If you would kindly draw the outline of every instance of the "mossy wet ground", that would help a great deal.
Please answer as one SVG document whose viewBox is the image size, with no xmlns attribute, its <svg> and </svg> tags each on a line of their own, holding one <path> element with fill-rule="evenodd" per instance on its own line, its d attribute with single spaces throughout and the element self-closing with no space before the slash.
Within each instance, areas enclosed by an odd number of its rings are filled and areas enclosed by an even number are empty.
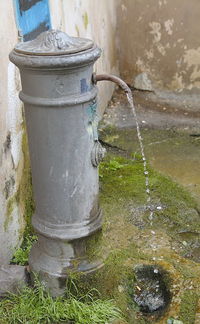
<svg viewBox="0 0 200 324">
<path fill-rule="evenodd" d="M 199 239 L 200 231 L 200 202 L 199 197 L 200 179 L 198 164 L 200 158 L 199 147 L 200 143 L 198 134 L 183 129 L 167 128 L 166 129 L 143 127 L 142 134 L 146 155 L 149 162 L 148 166 L 151 196 L 151 204 L 154 209 L 153 220 L 149 219 L 149 212 L 147 207 L 147 198 L 145 192 L 145 179 L 143 173 L 143 167 L 135 128 L 120 128 L 103 122 L 100 131 L 100 139 L 102 143 L 108 149 L 108 155 L 100 167 L 101 191 L 101 202 L 104 212 L 105 221 L 102 240 L 105 244 L 105 250 L 111 250 L 105 268 L 105 282 L 106 292 L 111 291 L 112 295 L 126 314 L 128 323 L 167 323 L 167 319 L 179 319 L 185 324 L 200 323 L 199 307 L 200 285 L 200 243 Z M 136 306 L 129 300 L 127 278 L 132 278 L 132 285 L 135 286 L 134 269 L 137 264 L 148 264 L 162 267 L 169 275 L 169 285 L 172 299 L 168 308 L 160 317 L 142 315 Z"/>
<path fill-rule="evenodd" d="M 193 323 L 196 311 L 195 307 L 200 290 L 200 265 L 183 257 L 184 244 L 179 248 L 175 247 L 178 233 L 185 231 L 198 232 L 200 228 L 198 209 L 198 204 L 192 196 L 182 187 L 169 178 L 158 173 L 149 166 L 149 175 L 152 203 L 155 207 L 153 219 L 149 220 L 149 212 L 146 208 L 145 179 L 143 173 L 143 167 L 140 156 L 133 154 L 133 159 L 122 156 L 118 153 L 109 153 L 100 167 L 101 189 L 101 204 L 104 211 L 103 240 L 103 254 L 110 252 L 109 256 L 102 271 L 102 276 L 98 275 L 98 288 L 104 296 L 109 296 L 115 299 L 124 312 L 128 314 L 127 323 L 165 323 L 169 317 L 182 319 L 185 324 Z M 139 264 L 148 264 L 160 266 L 169 273 L 170 288 L 172 299 L 170 306 L 164 315 L 159 318 L 142 316 L 130 299 L 127 293 L 128 278 L 132 278 L 134 286 L 134 267 Z M 185 304 L 185 296 L 188 292 L 189 297 L 187 306 Z M 191 302 L 191 314 L 187 312 Z M 162 210 L 157 210 L 155 206 L 161 206 Z"/>
<path fill-rule="evenodd" d="M 148 128 L 143 126 L 141 129 L 142 131 L 142 135 L 145 148 L 145 153 L 152 166 L 157 170 L 171 177 L 176 181 L 186 187 L 192 194 L 198 198 L 200 194 L 200 176 L 199 171 L 200 149 L 200 137 L 198 133 L 191 131 L 178 131 L 175 129 L 168 129 Z M 100 130 L 101 139 L 108 145 L 111 147 L 118 148 L 129 153 L 139 153 L 140 149 L 138 143 L 136 130 L 133 128 L 119 128 L 111 125 L 104 128 L 103 126 Z"/>
</svg>

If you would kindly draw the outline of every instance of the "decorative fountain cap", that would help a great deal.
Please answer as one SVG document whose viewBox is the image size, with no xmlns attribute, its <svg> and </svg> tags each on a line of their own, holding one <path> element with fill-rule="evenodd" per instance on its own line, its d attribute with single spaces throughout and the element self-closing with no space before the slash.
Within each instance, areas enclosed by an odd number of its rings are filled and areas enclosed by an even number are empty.
<svg viewBox="0 0 200 324">
<path fill-rule="evenodd" d="M 98 47 L 92 40 L 85 38 L 76 37 L 72 37 L 61 31 L 57 30 L 49 30 L 42 33 L 36 38 L 30 41 L 18 43 L 10 54 L 9 57 L 11 61 L 20 68 L 23 67 L 29 69 L 41 68 L 44 69 L 49 69 L 56 68 L 54 69 L 73 68 L 82 67 L 88 64 L 92 64 L 100 57 L 101 51 Z"/>
<path fill-rule="evenodd" d="M 57 30 L 49 30 L 42 33 L 36 38 L 30 41 L 18 43 L 14 49 L 16 52 L 28 55 L 46 55 L 51 56 L 72 54 L 82 52 L 92 48 L 94 46 L 94 42 L 89 39 L 76 37 L 72 37 L 65 33 L 61 31 Z"/>
</svg>

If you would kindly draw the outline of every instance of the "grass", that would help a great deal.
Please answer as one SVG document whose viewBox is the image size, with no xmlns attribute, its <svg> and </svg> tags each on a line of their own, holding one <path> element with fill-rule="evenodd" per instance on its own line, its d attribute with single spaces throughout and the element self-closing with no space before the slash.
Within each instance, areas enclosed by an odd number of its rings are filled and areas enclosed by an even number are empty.
<svg viewBox="0 0 200 324">
<path fill-rule="evenodd" d="M 22 244 L 21 247 L 16 250 L 13 256 L 11 263 L 14 264 L 22 265 L 23 266 L 28 264 L 28 259 L 31 248 L 33 244 L 37 239 L 37 237 L 36 235 L 32 235 L 28 234 L 29 235 L 25 236 Z"/>
<path fill-rule="evenodd" d="M 118 308 L 115 305 L 114 301 L 110 300 L 105 300 L 94 298 L 92 292 L 88 292 L 85 296 L 75 296 L 68 292 L 67 297 L 61 297 L 53 298 L 46 292 L 44 287 L 36 280 L 34 289 L 29 287 L 24 287 L 20 294 L 12 294 L 6 299 L 0 301 L 0 324 L 15 324 L 19 323 L 23 324 L 54 323 L 65 323 L 88 324 L 110 323 L 116 319 L 122 319 L 122 314 Z"/>
</svg>

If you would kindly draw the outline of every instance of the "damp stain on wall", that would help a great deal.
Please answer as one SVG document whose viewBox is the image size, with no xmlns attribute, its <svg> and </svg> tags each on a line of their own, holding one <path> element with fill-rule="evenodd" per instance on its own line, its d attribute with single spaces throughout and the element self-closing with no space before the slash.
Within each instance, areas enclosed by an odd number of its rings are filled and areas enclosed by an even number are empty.
<svg viewBox="0 0 200 324">
<path fill-rule="evenodd" d="M 89 22 L 88 15 L 86 11 L 83 15 L 83 22 L 85 29 L 87 29 Z"/>
</svg>

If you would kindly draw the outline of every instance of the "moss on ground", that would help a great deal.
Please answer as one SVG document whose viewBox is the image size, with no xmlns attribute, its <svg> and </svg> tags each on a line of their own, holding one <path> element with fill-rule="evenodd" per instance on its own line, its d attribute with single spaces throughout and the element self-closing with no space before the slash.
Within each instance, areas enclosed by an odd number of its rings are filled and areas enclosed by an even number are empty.
<svg viewBox="0 0 200 324">
<path fill-rule="evenodd" d="M 145 227 L 147 227 L 153 223 L 153 227 L 160 228 L 165 227 L 168 233 L 174 233 L 178 230 L 185 229 L 187 220 L 187 229 L 191 231 L 200 231 L 200 226 L 198 210 L 198 205 L 194 198 L 182 187 L 167 177 L 157 172 L 148 165 L 152 209 L 154 206 L 154 216 L 152 221 L 150 222 L 148 218 L 148 211 L 144 217 Z M 108 203 L 113 207 L 113 201 L 120 201 L 120 203 L 128 214 L 131 222 L 130 210 L 131 206 L 134 213 L 134 207 L 143 206 L 147 206 L 147 196 L 145 192 L 145 180 L 143 172 L 143 168 L 142 159 L 137 156 L 137 159 L 127 159 L 123 157 L 115 155 L 108 155 L 106 161 L 100 166 L 100 175 L 102 183 L 101 198 L 103 205 Z M 113 169 L 113 163 L 117 164 L 120 168 Z M 156 209 L 157 206 L 161 206 L 161 210 Z"/>
<path fill-rule="evenodd" d="M 153 220 L 149 220 L 149 211 L 142 207 L 146 205 L 145 182 L 141 157 L 137 154 L 132 158 L 126 158 L 117 154 L 108 154 L 105 160 L 100 167 L 100 199 L 104 214 L 103 231 L 92 237 L 88 249 L 88 253 L 91 258 L 98 256 L 104 258 L 104 267 L 95 274 L 86 279 L 81 277 L 77 279 L 77 284 L 81 289 L 92 287 L 97 288 L 103 298 L 113 298 L 122 311 L 127 315 L 127 323 L 165 323 L 170 316 L 184 320 L 184 292 L 188 284 L 188 280 L 192 280 L 192 293 L 200 288 L 200 266 L 189 260 L 182 258 L 181 254 L 172 249 L 172 242 L 176 240 L 177 232 L 184 230 L 193 231 L 199 229 L 199 217 L 197 211 L 197 202 L 185 189 L 170 179 L 157 172 L 148 165 L 152 200 L 152 204 L 162 206 L 162 210 L 155 210 Z M 171 292 L 173 296 L 171 305 L 168 311 L 160 319 L 152 317 L 143 317 L 136 306 L 130 298 L 128 291 L 131 283 L 133 290 L 134 284 L 134 267 L 139 264 L 148 264 L 159 265 L 168 272 Z M 195 317 L 195 309 L 191 308 L 191 316 Z M 138 217 L 138 207 L 140 212 Z"/>
<path fill-rule="evenodd" d="M 195 316 L 198 302 L 199 296 L 196 292 L 188 290 L 186 290 L 183 294 L 181 301 L 180 314 L 180 320 L 182 320 L 184 324 L 191 324 L 195 323 Z"/>
</svg>

